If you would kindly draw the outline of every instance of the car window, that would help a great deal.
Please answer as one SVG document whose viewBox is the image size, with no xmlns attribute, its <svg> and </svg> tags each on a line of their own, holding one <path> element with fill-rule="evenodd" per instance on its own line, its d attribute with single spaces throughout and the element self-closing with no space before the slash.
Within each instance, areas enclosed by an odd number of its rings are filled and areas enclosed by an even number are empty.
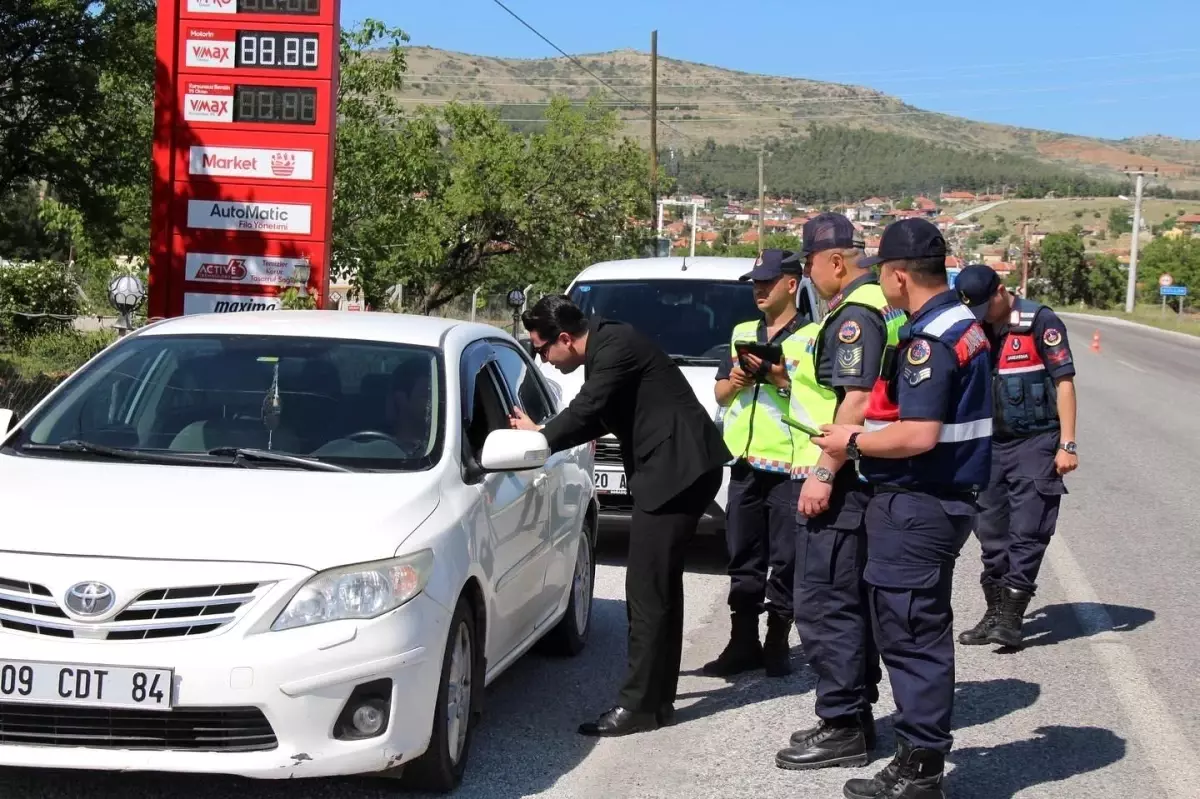
<svg viewBox="0 0 1200 799">
<path fill-rule="evenodd" d="M 553 415 L 552 406 L 539 381 L 538 372 L 521 352 L 506 344 L 493 341 L 493 345 L 501 372 L 511 395 L 535 423 L 542 424 Z"/>
<path fill-rule="evenodd" d="M 501 377 L 498 373 L 494 363 L 489 361 L 476 375 L 471 417 L 467 428 L 466 437 L 471 454 L 477 462 L 481 458 L 484 444 L 488 435 L 493 431 L 509 427 L 509 407 L 500 386 Z"/>
<path fill-rule="evenodd" d="M 761 317 L 754 300 L 752 284 L 748 282 L 687 280 L 644 280 L 640 281 L 602 281 L 575 284 L 570 291 L 570 298 L 589 316 L 596 315 L 628 323 L 655 340 L 669 355 L 712 360 L 714 366 L 728 349 L 733 327 L 740 322 Z"/>
<path fill-rule="evenodd" d="M 127 339 L 84 368 L 26 423 L 19 443 L 52 447 L 68 440 L 150 452 L 202 454 L 221 447 L 264 449 L 367 469 L 404 470 L 427 468 L 439 459 L 443 436 L 444 397 L 441 353 L 433 348 L 376 342 L 284 336 L 144 335 Z"/>
</svg>

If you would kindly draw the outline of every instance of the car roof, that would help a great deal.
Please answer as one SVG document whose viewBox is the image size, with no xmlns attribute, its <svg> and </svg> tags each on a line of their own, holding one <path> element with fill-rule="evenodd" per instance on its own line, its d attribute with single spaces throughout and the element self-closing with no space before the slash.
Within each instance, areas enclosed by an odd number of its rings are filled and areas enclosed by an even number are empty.
<svg viewBox="0 0 1200 799">
<path fill-rule="evenodd" d="M 577 275 L 573 283 L 600 281 L 640 280 L 685 280 L 736 281 L 753 267 L 756 259 L 747 257 L 701 256 L 697 257 L 674 256 L 670 257 L 641 258 L 608 261 L 595 264 L 585 269 Z"/>
<path fill-rule="evenodd" d="M 300 310 L 279 310 L 229 313 L 196 314 L 171 318 L 156 322 L 138 331 L 139 336 L 196 335 L 253 335 L 326 338 L 411 344 L 419 346 L 440 347 L 450 338 L 459 343 L 485 337 L 509 337 L 508 333 L 494 326 L 429 316 L 380 312 L 363 312 Z"/>
</svg>

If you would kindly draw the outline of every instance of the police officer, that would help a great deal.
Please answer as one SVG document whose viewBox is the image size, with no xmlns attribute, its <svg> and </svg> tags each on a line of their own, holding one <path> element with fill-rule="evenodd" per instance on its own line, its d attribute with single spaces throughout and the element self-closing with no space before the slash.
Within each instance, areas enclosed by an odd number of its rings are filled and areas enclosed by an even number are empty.
<svg viewBox="0 0 1200 799">
<path fill-rule="evenodd" d="M 1067 493 L 1062 477 L 1078 467 L 1075 438 L 1076 409 L 1075 368 L 1064 323 L 1049 307 L 1013 296 L 989 266 L 978 264 L 966 267 L 957 277 L 956 288 L 962 301 L 977 313 L 991 339 L 995 406 L 991 483 L 981 496 L 979 525 L 976 534 L 981 544 L 983 567 L 981 583 L 988 609 L 977 625 L 959 634 L 960 643 L 971 645 L 993 644 L 1008 647 L 1022 646 L 1022 618 L 1036 590 L 1036 581 L 1045 551 L 1054 532 L 1062 495 Z"/>
<path fill-rule="evenodd" d="M 792 250 L 765 249 L 753 269 L 740 279 L 753 281 L 755 302 L 764 316 L 734 326 L 729 354 L 718 369 L 714 393 L 722 411 L 724 441 L 735 459 L 731 467 L 728 496 L 726 537 L 729 555 L 731 638 L 723 653 L 703 667 L 704 674 L 724 677 L 765 666 L 767 676 L 778 677 L 792 673 L 788 641 L 793 616 L 792 589 L 795 554 L 794 520 L 795 497 L 790 477 L 793 454 L 793 433 L 781 418 L 787 413 L 790 382 L 785 363 L 804 356 L 804 342 L 792 336 L 805 320 L 797 311 L 797 295 L 803 264 Z M 773 365 L 750 353 L 739 358 L 738 345 L 748 343 L 780 345 L 784 359 Z M 768 613 L 765 645 L 759 640 L 759 616 Z"/>
<path fill-rule="evenodd" d="M 789 747 L 776 754 L 776 765 L 789 769 L 808 769 L 839 765 L 865 765 L 876 740 L 871 706 L 877 699 L 881 675 L 862 578 L 867 553 L 864 520 L 869 491 L 844 453 L 826 454 L 801 434 L 797 436 L 792 476 L 801 483 L 796 545 L 797 561 L 794 598 L 797 628 L 808 662 L 816 673 L 816 727 L 794 732 Z M 872 388 L 879 376 L 885 350 L 896 347 L 906 314 L 888 305 L 875 274 L 861 264 L 865 256 L 860 236 L 846 216 L 826 212 L 804 224 L 802 249 L 809 278 L 830 309 L 820 324 L 801 329 L 802 338 L 813 328 L 813 351 L 800 360 L 792 375 L 791 416 L 811 427 L 832 422 L 861 426 Z"/>
<path fill-rule="evenodd" d="M 877 643 L 889 675 L 896 705 L 897 755 L 875 778 L 848 780 L 843 794 L 850 799 L 941 799 L 945 754 L 950 750 L 954 683 L 951 593 L 954 562 L 977 519 L 977 494 L 989 482 L 992 418 L 989 342 L 979 322 L 948 285 L 945 264 L 947 245 L 939 230 L 925 219 L 908 219 L 890 225 L 883 235 L 878 256 L 867 261 L 881 263 L 880 283 L 889 303 L 912 314 L 898 349 L 873 392 L 863 428 L 843 425 L 825 426 L 826 435 L 811 439 L 827 453 L 857 459 L 862 475 L 874 484 L 866 515 L 868 558 L 864 573 Z"/>
</svg>

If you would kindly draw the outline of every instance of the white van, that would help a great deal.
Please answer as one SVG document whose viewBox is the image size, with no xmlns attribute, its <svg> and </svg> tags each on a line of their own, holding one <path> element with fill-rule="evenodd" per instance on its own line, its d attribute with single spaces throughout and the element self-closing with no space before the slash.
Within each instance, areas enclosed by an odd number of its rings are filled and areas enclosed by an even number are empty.
<svg viewBox="0 0 1200 799">
<path fill-rule="evenodd" d="M 719 410 L 714 395 L 715 373 L 720 360 L 728 351 L 734 325 L 759 317 L 751 283 L 738 280 L 752 269 L 755 258 L 674 256 L 601 262 L 583 270 L 572 282 L 565 293 L 587 313 L 629 323 L 654 340 L 675 359 L 703 405 L 716 421 Z M 594 474 L 602 524 L 627 523 L 632 510 L 618 443 L 611 435 L 596 441 Z M 567 376 L 546 363 L 539 363 L 546 376 L 561 386 L 563 404 L 569 404 L 583 383 L 583 368 Z M 728 484 L 728 470 L 720 492 L 701 524 L 702 532 L 723 532 Z M 806 278 L 797 299 L 801 313 L 819 319 L 820 307 L 815 291 Z"/>
</svg>

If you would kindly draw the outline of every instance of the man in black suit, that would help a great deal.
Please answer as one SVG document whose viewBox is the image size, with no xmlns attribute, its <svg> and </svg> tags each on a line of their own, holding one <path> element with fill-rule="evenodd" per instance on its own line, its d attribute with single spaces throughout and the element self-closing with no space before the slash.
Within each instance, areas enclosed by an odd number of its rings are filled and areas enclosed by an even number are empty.
<svg viewBox="0 0 1200 799">
<path fill-rule="evenodd" d="M 721 484 L 723 465 L 733 459 L 719 431 L 675 363 L 655 343 L 629 325 L 599 317 L 588 318 L 566 296 L 545 296 L 521 317 L 536 353 L 565 374 L 583 366 L 586 380 L 570 405 L 541 428 L 553 451 L 561 451 L 612 433 L 619 440 L 633 506 L 626 583 L 629 628 L 627 676 L 616 706 L 578 729 L 582 735 L 617 736 L 656 729 L 673 721 L 682 647 L 684 608 L 683 572 L 686 550 L 701 517 L 713 502 Z M 511 426 L 531 430 L 540 429 L 519 408 Z"/>
</svg>

